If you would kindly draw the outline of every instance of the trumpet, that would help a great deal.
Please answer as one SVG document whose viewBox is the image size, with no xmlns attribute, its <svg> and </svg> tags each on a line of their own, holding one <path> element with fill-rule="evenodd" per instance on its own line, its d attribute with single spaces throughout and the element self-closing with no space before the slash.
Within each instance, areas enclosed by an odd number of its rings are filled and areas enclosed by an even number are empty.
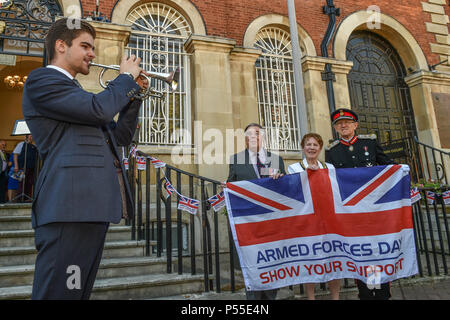
<svg viewBox="0 0 450 320">
<path fill-rule="evenodd" d="M 161 99 L 164 99 L 165 95 L 165 92 L 158 91 L 150 86 L 150 82 L 152 78 L 162 81 L 168 84 L 170 88 L 169 92 L 173 92 L 177 89 L 178 85 L 179 77 L 179 66 L 175 70 L 169 73 L 161 73 L 149 71 L 145 71 L 148 75 L 142 73 L 138 76 L 147 78 L 149 85 L 147 89 L 143 89 L 134 97 L 144 100 L 151 96 Z M 102 87 L 106 88 L 110 81 L 103 82 L 103 76 L 106 70 L 113 70 L 120 71 L 120 65 L 106 65 L 90 62 L 90 66 L 94 66 L 99 67 L 103 69 L 99 74 L 99 82 Z"/>
</svg>

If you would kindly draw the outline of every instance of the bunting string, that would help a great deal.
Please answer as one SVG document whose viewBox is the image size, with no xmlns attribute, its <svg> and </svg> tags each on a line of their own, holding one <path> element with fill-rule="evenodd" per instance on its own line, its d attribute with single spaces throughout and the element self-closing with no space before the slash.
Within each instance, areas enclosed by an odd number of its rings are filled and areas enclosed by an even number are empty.
<svg viewBox="0 0 450 320">
<path fill-rule="evenodd" d="M 166 167 L 166 163 L 154 157 L 150 156 L 138 156 L 137 153 L 138 151 L 137 146 L 133 145 L 130 149 L 129 153 L 127 158 L 123 157 L 123 163 L 126 170 L 130 169 L 129 168 L 129 159 L 136 158 L 137 170 L 146 170 L 146 165 L 148 160 L 155 168 L 161 168 L 163 172 L 165 181 L 164 183 L 165 197 L 167 199 L 174 193 L 179 196 L 178 206 L 177 209 L 182 210 L 194 215 L 197 213 L 200 204 L 199 200 L 187 197 L 178 192 L 173 186 L 170 181 L 167 177 L 164 168 Z M 216 213 L 225 206 L 225 201 L 224 192 L 222 191 L 217 194 L 207 199 L 207 201 Z M 122 155 L 125 155 L 124 151 Z"/>
</svg>

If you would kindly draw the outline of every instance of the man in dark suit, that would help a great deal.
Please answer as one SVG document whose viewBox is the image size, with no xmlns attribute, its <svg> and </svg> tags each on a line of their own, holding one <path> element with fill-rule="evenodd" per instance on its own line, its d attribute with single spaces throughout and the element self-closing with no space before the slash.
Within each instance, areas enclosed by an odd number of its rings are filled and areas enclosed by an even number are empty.
<svg viewBox="0 0 450 320">
<path fill-rule="evenodd" d="M 381 165 L 394 164 L 393 160 L 388 157 L 383 151 L 376 139 L 376 135 L 356 135 L 355 132 L 358 126 L 358 117 L 356 113 L 349 109 L 342 108 L 335 111 L 331 114 L 331 119 L 334 129 L 338 132 L 340 139 L 335 141 L 325 148 L 325 161 L 331 163 L 337 168 L 343 168 L 366 167 Z M 391 297 L 390 288 L 390 283 L 383 283 L 370 289 L 362 280 L 356 280 L 360 300 L 387 300 Z"/>
<path fill-rule="evenodd" d="M 142 70 L 139 66 L 140 59 L 135 57 L 123 57 L 120 66 L 120 75 L 102 92 L 95 94 L 84 91 L 74 78 L 79 73 L 87 75 L 89 71 L 89 63 L 95 58 L 94 49 L 95 29 L 85 21 L 79 21 L 79 28 L 74 29 L 66 17 L 55 22 L 49 30 L 45 43 L 50 65 L 45 68 L 38 68 L 30 73 L 25 86 L 23 96 L 23 112 L 28 126 L 34 138 L 44 164 L 36 183 L 32 212 L 32 225 L 35 230 L 35 241 L 38 252 L 36 260 L 32 299 L 89 299 L 102 255 L 106 233 L 110 223 L 119 223 L 122 217 L 133 217 L 133 207 L 131 195 L 117 145 L 129 145 L 136 128 L 141 99 L 134 99 L 135 93 L 149 84 L 138 79 Z M 119 116 L 117 123 L 112 119 L 118 112 Z"/>
<path fill-rule="evenodd" d="M 244 129 L 246 148 L 244 151 L 233 155 L 230 160 L 228 182 L 247 180 L 270 177 L 277 178 L 285 174 L 284 162 L 281 157 L 268 151 L 263 148 L 264 136 L 264 130 L 261 125 L 255 123 L 251 123 Z M 246 291 L 247 300 L 275 300 L 278 289 L 273 290 L 253 291 Z M 233 255 L 237 257 L 236 250 Z"/>
</svg>

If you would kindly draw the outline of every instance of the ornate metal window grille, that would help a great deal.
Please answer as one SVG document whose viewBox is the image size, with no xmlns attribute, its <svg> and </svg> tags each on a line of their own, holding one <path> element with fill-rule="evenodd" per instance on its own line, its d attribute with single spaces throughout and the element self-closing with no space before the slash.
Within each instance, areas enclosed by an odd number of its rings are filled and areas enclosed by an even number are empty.
<svg viewBox="0 0 450 320">
<path fill-rule="evenodd" d="M 298 128 L 296 100 L 295 99 L 295 88 L 293 68 L 291 42 L 289 33 L 277 27 L 267 27 L 260 30 L 257 35 L 253 46 L 262 50 L 262 54 L 257 60 L 255 65 L 256 71 L 259 117 L 261 125 L 265 127 L 267 140 L 266 142 L 268 150 L 289 151 L 295 151 L 300 150 L 300 140 Z"/>
<path fill-rule="evenodd" d="M 146 3 L 134 9 L 127 17 L 127 21 L 132 24 L 132 32 L 127 49 L 133 54 L 141 57 L 143 69 L 151 71 L 167 73 L 178 67 L 180 68 L 180 80 L 177 90 L 173 93 L 165 93 L 165 99 L 150 98 L 146 100 L 141 110 L 140 121 L 141 126 L 139 138 L 139 143 L 165 146 L 182 145 L 191 146 L 192 142 L 189 73 L 189 56 L 185 53 L 183 44 L 185 39 L 191 34 L 191 28 L 187 21 L 177 10 L 162 3 Z M 167 91 L 167 85 L 160 81 L 154 80 L 150 85 L 159 91 Z"/>
<path fill-rule="evenodd" d="M 400 57 L 392 45 L 383 38 L 371 32 L 359 31 L 352 34 L 347 45 L 347 59 L 354 62 L 353 68 L 348 76 L 349 87 L 352 109 L 358 113 L 359 119 L 358 134 L 375 133 L 380 143 L 387 143 L 391 141 L 416 136 L 416 129 L 409 87 L 404 80 L 406 69 L 403 64 Z"/>
<path fill-rule="evenodd" d="M 29 56 L 43 56 L 44 41 L 50 26 L 56 15 L 62 15 L 61 9 L 56 0 L 9 0 L 3 1 L 0 11 L 0 53 L 9 54 L 17 54 Z"/>
</svg>

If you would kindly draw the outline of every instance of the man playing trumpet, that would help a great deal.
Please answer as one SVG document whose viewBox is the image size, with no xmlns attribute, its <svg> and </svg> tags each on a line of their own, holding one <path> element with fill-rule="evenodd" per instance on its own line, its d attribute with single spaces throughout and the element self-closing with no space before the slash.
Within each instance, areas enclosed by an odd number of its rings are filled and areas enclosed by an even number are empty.
<svg viewBox="0 0 450 320">
<path fill-rule="evenodd" d="M 119 76 L 102 92 L 95 94 L 84 91 L 75 79 L 78 73 L 88 75 L 89 64 L 95 57 L 94 49 L 95 29 L 85 21 L 80 21 L 79 27 L 74 29 L 66 17 L 55 22 L 49 30 L 45 43 L 46 50 L 50 63 L 47 67 L 34 70 L 28 77 L 23 94 L 23 112 L 27 124 L 34 138 L 43 162 L 43 166 L 36 183 L 34 200 L 32 208 L 32 225 L 35 230 L 35 242 L 38 253 L 36 260 L 32 295 L 32 299 L 89 299 L 101 258 L 109 223 L 119 223 L 122 217 L 132 218 L 134 212 L 130 190 L 117 147 L 130 144 L 137 125 L 138 115 L 142 101 L 134 96 L 139 90 L 148 86 L 148 80 L 140 80 L 140 73 L 147 74 L 139 67 L 140 59 L 134 56 L 122 58 Z M 112 119 L 118 112 L 119 116 L 117 123 Z"/>
</svg>

